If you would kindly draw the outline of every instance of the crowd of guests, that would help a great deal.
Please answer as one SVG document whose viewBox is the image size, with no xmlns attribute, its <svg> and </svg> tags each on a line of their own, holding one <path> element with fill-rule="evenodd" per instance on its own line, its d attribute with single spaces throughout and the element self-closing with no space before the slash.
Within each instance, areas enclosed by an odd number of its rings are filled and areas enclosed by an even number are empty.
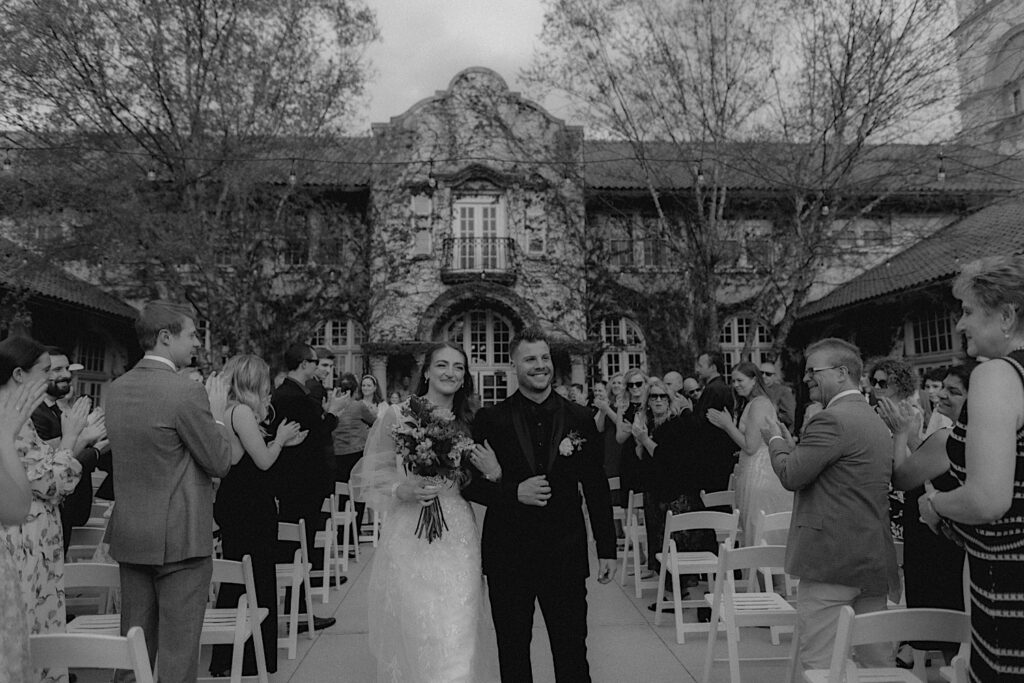
<svg viewBox="0 0 1024 683">
<path fill-rule="evenodd" d="M 851 605 L 857 613 L 879 609 L 900 590 L 893 540 L 903 539 L 907 605 L 964 609 L 963 562 L 968 558 L 972 628 L 970 669 L 974 680 L 1003 680 L 1024 670 L 1022 585 L 1024 580 L 1024 261 L 1019 255 L 984 259 L 964 267 L 953 288 L 964 309 L 956 328 L 964 335 L 971 362 L 930 370 L 921 380 L 902 358 L 864 360 L 857 347 L 842 339 L 827 338 L 805 348 L 803 378 L 811 399 L 798 424 L 795 396 L 774 363 L 739 363 L 726 383 L 723 357 L 712 349 L 699 355 L 692 375 L 673 370 L 653 378 L 634 368 L 587 387 L 579 383 L 558 388 L 568 399 L 589 407 L 601 441 L 606 475 L 620 478 L 622 492 L 644 492 L 649 554 L 644 572 L 656 574 L 665 514 L 704 509 L 700 493 L 735 488 L 743 543 L 752 542 L 757 514 L 792 510 L 786 571 L 798 578 L 799 659 L 805 667 L 828 668 L 839 606 Z M 275 379 L 263 358 L 236 355 L 207 380 L 188 367 L 198 344 L 190 308 L 156 301 L 142 310 L 136 328 L 146 356 L 109 387 L 105 410 L 93 410 L 86 397 L 69 400 L 72 360 L 66 351 L 17 335 L 0 344 L 0 681 L 67 681 L 66 670 L 30 671 L 27 635 L 64 630 L 63 560 L 70 529 L 91 508 L 91 470 L 105 468 L 115 502 L 108 530 L 109 556 L 120 565 L 122 629 L 142 625 L 153 658 L 159 651 L 162 680 L 193 680 L 197 675 L 199 631 L 208 594 L 216 519 L 225 558 L 252 557 L 258 599 L 271 612 L 261 636 L 269 671 L 276 671 L 276 563 L 290 557 L 294 546 L 277 541 L 277 522 L 305 520 L 311 548 L 324 502 L 361 457 L 369 428 L 400 392 L 385 397 L 375 376 L 342 375 L 334 384 L 331 353 L 299 342 L 284 351 L 284 374 Z M 687 533 L 676 540 L 682 550 L 715 550 L 713 533 Z M 892 662 L 891 647 L 859 647 L 858 660 L 869 665 Z M 227 673 L 230 647 L 214 651 L 211 673 Z M 246 673 L 256 672 L 251 643 L 244 656 Z M 224 589 L 218 599 L 230 605 L 238 596 Z M 334 622 L 316 618 L 315 629 Z"/>
</svg>

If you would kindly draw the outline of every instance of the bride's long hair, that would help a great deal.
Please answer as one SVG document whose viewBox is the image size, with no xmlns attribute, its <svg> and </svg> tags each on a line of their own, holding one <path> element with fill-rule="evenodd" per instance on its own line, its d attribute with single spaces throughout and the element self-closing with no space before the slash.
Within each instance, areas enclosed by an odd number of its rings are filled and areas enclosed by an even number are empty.
<svg viewBox="0 0 1024 683">
<path fill-rule="evenodd" d="M 474 392 L 473 382 L 467 355 L 461 347 L 450 342 L 446 341 L 436 343 L 428 347 L 424 355 L 424 362 L 419 372 L 415 394 L 422 397 L 427 393 L 428 385 L 426 374 L 432 363 L 437 352 L 445 348 L 455 350 L 462 356 L 465 368 L 464 382 L 454 395 L 452 408 L 457 420 L 467 426 L 472 422 L 473 414 L 473 405 L 470 399 Z"/>
</svg>

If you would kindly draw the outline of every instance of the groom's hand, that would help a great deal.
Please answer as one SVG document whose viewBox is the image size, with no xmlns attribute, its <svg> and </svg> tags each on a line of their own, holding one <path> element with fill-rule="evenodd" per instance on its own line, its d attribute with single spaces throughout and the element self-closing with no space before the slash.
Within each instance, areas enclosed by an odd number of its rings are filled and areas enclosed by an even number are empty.
<svg viewBox="0 0 1024 683">
<path fill-rule="evenodd" d="M 616 570 L 617 560 L 606 558 L 599 558 L 599 570 L 597 580 L 600 584 L 608 584 L 613 578 Z"/>
<path fill-rule="evenodd" d="M 518 501 L 526 505 L 537 506 L 545 506 L 548 500 L 551 496 L 551 490 L 545 475 L 537 475 L 522 481 L 518 487 Z"/>
</svg>

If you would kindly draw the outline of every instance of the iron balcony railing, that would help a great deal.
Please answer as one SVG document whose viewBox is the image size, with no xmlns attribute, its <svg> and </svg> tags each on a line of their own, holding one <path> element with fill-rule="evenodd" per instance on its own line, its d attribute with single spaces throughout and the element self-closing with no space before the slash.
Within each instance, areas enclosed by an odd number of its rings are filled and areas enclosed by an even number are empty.
<svg viewBox="0 0 1024 683">
<path fill-rule="evenodd" d="M 485 279 L 507 284 L 515 280 L 517 267 L 515 241 L 509 238 L 487 237 L 476 237 L 470 238 L 450 237 L 444 239 L 441 270 L 442 281 L 447 283 L 460 282 L 476 279 Z"/>
</svg>

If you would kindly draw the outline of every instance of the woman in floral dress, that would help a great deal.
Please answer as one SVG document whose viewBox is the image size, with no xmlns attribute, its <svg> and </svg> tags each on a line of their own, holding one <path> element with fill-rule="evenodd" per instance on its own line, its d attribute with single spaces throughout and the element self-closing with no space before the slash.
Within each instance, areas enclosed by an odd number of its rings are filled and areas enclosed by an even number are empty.
<svg viewBox="0 0 1024 683">
<path fill-rule="evenodd" d="M 56 449 L 40 440 L 30 420 L 24 423 L 14 440 L 14 446 L 31 486 L 32 499 L 28 515 L 20 525 L 1 527 L 0 534 L 1 555 L 11 559 L 19 574 L 23 610 L 30 633 L 64 632 L 66 622 L 63 582 L 63 557 L 62 536 L 58 506 L 61 499 L 76 487 L 82 467 L 71 454 L 86 423 L 89 407 L 88 399 L 79 399 L 71 409 L 62 413 L 62 438 Z M 39 343 L 25 337 L 11 337 L 0 343 L 0 391 L 5 395 L 17 392 L 22 385 L 31 386 L 47 378 L 50 364 L 49 355 Z M 42 670 L 27 680 L 62 683 L 68 680 L 66 668 Z"/>
<path fill-rule="evenodd" d="M 0 525 L 20 524 L 29 513 L 32 497 L 30 486 L 15 446 L 15 438 L 44 395 L 45 381 L 36 381 L 30 385 L 23 384 L 16 387 L 0 387 Z M 10 552 L 4 545 L 0 550 L 0 683 L 16 683 L 26 679 L 30 666 L 28 646 L 28 629 L 25 619 L 18 569 Z M 0 371 L 6 373 L 7 364 L 0 358 Z"/>
</svg>

